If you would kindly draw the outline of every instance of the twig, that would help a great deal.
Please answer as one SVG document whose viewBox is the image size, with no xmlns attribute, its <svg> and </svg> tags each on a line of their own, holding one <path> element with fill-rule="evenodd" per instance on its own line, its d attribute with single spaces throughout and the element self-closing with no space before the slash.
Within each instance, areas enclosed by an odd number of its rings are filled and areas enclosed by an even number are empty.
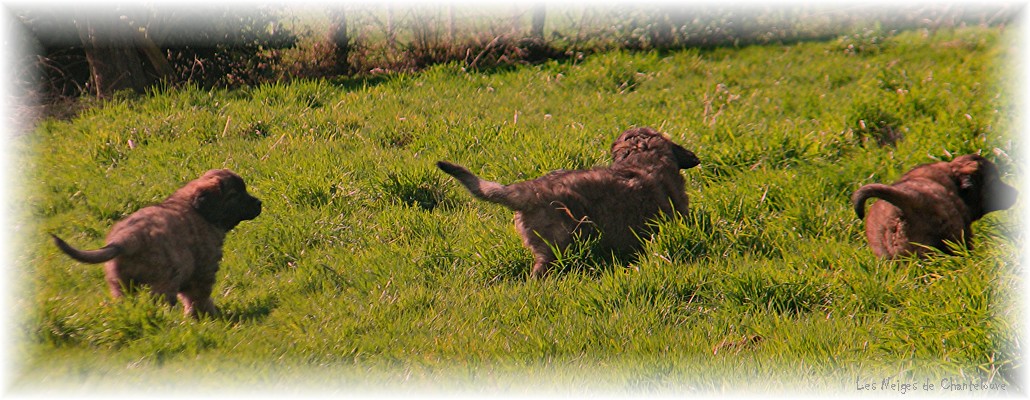
<svg viewBox="0 0 1030 400">
<path fill-rule="evenodd" d="M 259 160 L 264 161 L 270 156 L 272 150 L 280 144 L 285 137 L 287 133 L 283 133 L 277 141 L 271 146 L 266 154 Z"/>
</svg>

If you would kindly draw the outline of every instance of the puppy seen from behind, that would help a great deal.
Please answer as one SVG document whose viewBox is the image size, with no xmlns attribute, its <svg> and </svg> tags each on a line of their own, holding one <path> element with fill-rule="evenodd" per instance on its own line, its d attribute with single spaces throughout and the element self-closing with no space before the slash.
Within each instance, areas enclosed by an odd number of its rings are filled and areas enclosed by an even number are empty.
<svg viewBox="0 0 1030 400">
<path fill-rule="evenodd" d="M 863 186 L 852 195 L 852 202 L 855 212 L 860 219 L 865 218 L 865 231 L 868 242 L 874 254 L 884 258 L 894 258 L 907 255 L 921 256 L 936 250 L 951 255 L 947 242 L 958 244 L 971 250 L 973 233 L 970 225 L 990 212 L 1011 208 L 1017 198 L 1017 190 L 1001 181 L 995 164 L 977 154 L 959 156 L 951 161 L 919 165 L 905 174 L 896 182 L 890 185 L 876 183 Z M 879 198 L 872 205 L 866 214 L 865 203 L 868 198 Z"/>
</svg>

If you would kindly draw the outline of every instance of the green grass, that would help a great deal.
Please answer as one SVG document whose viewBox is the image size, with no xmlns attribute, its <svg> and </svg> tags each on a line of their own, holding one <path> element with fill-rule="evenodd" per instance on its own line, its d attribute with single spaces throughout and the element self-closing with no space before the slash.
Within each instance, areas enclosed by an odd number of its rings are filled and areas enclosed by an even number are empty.
<svg viewBox="0 0 1030 400">
<path fill-rule="evenodd" d="M 964 256 L 888 262 L 873 257 L 847 199 L 864 183 L 891 181 L 913 165 L 979 150 L 999 164 L 1008 183 L 1024 174 L 1012 157 L 1022 147 L 1015 123 L 1011 44 L 1001 28 L 966 28 L 879 36 L 857 35 L 825 42 L 665 53 L 602 53 L 577 62 L 555 62 L 487 73 L 464 73 L 455 64 L 371 81 L 303 81 L 231 91 L 169 90 L 112 100 L 67 122 L 46 121 L 32 134 L 15 139 L 19 199 L 18 302 L 15 390 L 185 390 L 244 390 L 256 385 L 276 390 L 540 392 L 829 391 L 856 394 L 856 382 L 894 380 L 938 382 L 948 377 L 1006 382 L 1005 373 L 1021 366 L 1018 251 L 1024 244 L 1017 211 L 998 212 L 975 224 L 978 246 Z M 463 164 L 487 179 L 511 183 L 561 168 L 583 168 L 609 163 L 608 148 L 618 133 L 631 126 L 655 126 L 698 155 L 703 165 L 684 172 L 692 213 L 682 218 L 656 221 L 656 232 L 637 259 L 614 260 L 570 249 L 557 273 L 542 281 L 527 279 L 532 259 L 513 230 L 509 210 L 476 200 L 432 165 L 441 158 Z M 99 247 L 109 226 L 142 206 L 158 202 L 183 183 L 217 166 L 234 169 L 264 203 L 264 214 L 230 232 L 214 296 L 225 316 L 194 321 L 143 296 L 112 302 L 102 282 L 101 268 L 73 263 L 48 241 L 50 231 L 81 247 Z M 886 133 L 901 134 L 895 147 L 879 147 L 875 140 Z"/>
</svg>

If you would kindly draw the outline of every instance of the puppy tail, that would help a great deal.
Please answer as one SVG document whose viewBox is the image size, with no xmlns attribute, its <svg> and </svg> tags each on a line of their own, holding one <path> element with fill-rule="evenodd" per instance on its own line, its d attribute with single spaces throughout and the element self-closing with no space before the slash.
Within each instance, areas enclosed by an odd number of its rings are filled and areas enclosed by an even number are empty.
<svg viewBox="0 0 1030 400">
<path fill-rule="evenodd" d="M 865 203 L 868 198 L 880 198 L 904 210 L 908 202 L 903 192 L 893 187 L 883 184 L 867 184 L 854 192 L 851 199 L 855 212 L 859 219 L 864 219 L 865 213 Z"/>
<path fill-rule="evenodd" d="M 122 251 L 121 246 L 110 244 L 100 249 L 94 250 L 80 250 L 71 246 L 55 235 L 51 234 L 57 247 L 66 254 L 75 260 L 86 263 L 99 263 L 107 261 L 117 257 Z"/>
<path fill-rule="evenodd" d="M 514 210 L 517 205 L 512 200 L 509 195 L 509 191 L 506 186 L 498 183 L 481 179 L 462 166 L 444 161 L 439 161 L 436 165 L 444 172 L 455 178 L 468 190 L 476 197 L 483 200 L 503 205 Z"/>
</svg>

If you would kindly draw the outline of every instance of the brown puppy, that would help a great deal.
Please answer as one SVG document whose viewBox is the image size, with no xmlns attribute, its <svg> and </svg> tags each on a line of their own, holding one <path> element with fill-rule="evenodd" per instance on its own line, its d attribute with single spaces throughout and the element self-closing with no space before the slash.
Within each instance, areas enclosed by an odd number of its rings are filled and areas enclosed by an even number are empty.
<svg viewBox="0 0 1030 400">
<path fill-rule="evenodd" d="M 646 228 L 646 223 L 661 214 L 687 213 L 688 204 L 684 180 L 678 170 L 692 168 L 700 163 L 693 153 L 670 141 L 666 136 L 649 128 L 633 128 L 622 133 L 612 145 L 613 163 L 608 167 L 600 167 L 587 170 L 556 171 L 534 180 L 505 185 L 480 179 L 463 167 L 443 161 L 436 163 L 440 169 L 456 178 L 477 198 L 503 205 L 516 212 L 515 223 L 524 245 L 534 253 L 533 277 L 543 277 L 556 258 L 551 246 L 562 251 L 577 237 L 598 237 L 600 249 L 624 254 L 638 250 L 641 244 L 639 236 Z"/>
<path fill-rule="evenodd" d="M 1018 190 L 1000 181 L 998 169 L 993 163 L 978 155 L 963 155 L 950 162 L 940 162 L 920 165 L 905 174 L 896 182 L 890 185 L 878 184 L 864 185 L 852 195 L 852 202 L 856 213 L 860 219 L 864 217 L 864 204 L 869 197 L 876 197 L 882 199 L 873 203 L 866 219 L 866 235 L 873 252 L 879 257 L 892 258 L 911 254 L 922 255 L 936 249 L 951 255 L 945 240 L 972 248 L 972 236 L 971 223 L 979 219 L 989 212 L 1006 209 L 1014 204 Z"/>
<path fill-rule="evenodd" d="M 87 251 L 75 249 L 56 236 L 51 235 L 59 248 L 75 260 L 87 263 L 105 263 L 105 278 L 114 298 L 123 297 L 123 289 L 138 284 L 146 285 L 170 305 L 175 305 L 177 296 L 182 300 L 186 314 L 196 317 L 198 313 L 215 314 L 217 310 L 210 296 L 222 255 L 222 247 L 226 234 L 241 221 L 255 219 L 261 212 L 261 201 L 247 193 L 244 181 L 237 174 L 225 169 L 209 170 L 201 177 L 186 184 L 160 204 L 143 208 L 115 224 L 107 236 L 106 246 L 100 249 Z"/>
</svg>

